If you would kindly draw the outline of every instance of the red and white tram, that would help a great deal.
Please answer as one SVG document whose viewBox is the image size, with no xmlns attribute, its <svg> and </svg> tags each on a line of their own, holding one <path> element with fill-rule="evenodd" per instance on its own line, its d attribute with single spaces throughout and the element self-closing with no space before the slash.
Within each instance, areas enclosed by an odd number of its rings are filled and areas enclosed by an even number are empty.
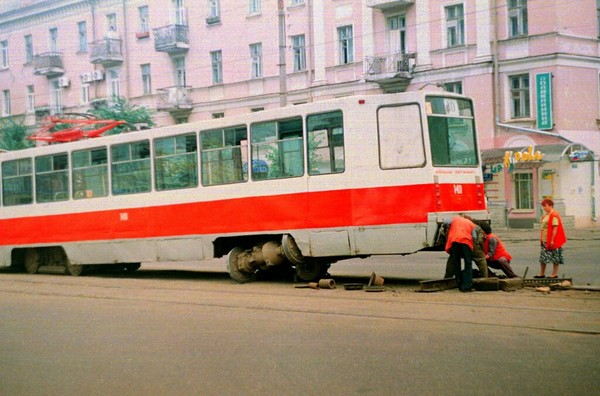
<svg viewBox="0 0 600 396">
<path fill-rule="evenodd" d="M 230 276 L 240 282 L 251 280 L 256 271 L 277 265 L 294 266 L 298 277 L 306 281 L 323 275 L 331 263 L 342 259 L 384 254 L 404 254 L 435 246 L 441 222 L 455 214 L 464 212 L 479 220 L 487 216 L 472 100 L 449 93 L 411 92 L 395 94 L 355 96 L 218 119 L 203 121 L 0 154 L 2 192 L 0 211 L 0 265 L 19 266 L 34 274 L 44 266 L 61 267 L 73 275 L 79 275 L 87 265 L 118 264 L 133 271 L 143 262 L 200 260 L 226 256 Z"/>
</svg>

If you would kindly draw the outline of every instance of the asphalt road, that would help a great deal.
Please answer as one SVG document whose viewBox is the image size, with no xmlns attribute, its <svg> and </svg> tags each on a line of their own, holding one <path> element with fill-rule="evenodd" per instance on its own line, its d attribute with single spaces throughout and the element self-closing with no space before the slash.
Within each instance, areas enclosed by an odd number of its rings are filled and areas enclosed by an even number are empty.
<svg viewBox="0 0 600 396">
<path fill-rule="evenodd" d="M 416 293 L 417 283 L 408 277 L 386 278 L 386 291 L 376 294 L 363 291 L 297 289 L 291 282 L 263 281 L 239 285 L 222 272 L 163 268 L 151 264 L 134 273 L 114 273 L 75 277 L 55 275 L 29 275 L 5 271 L 0 273 L 0 391 L 1 395 L 275 395 L 331 394 L 336 395 L 455 395 L 524 394 L 589 395 L 600 389 L 600 369 L 596 355 L 600 349 L 600 292 L 558 291 L 546 295 L 529 288 L 513 292 L 477 292 L 464 294 L 454 290 L 435 293 Z M 360 273 L 334 276 L 339 284 L 362 279 Z M 433 266 L 436 272 L 443 269 L 441 256 Z M 365 261 L 370 266 L 387 266 Z"/>
</svg>

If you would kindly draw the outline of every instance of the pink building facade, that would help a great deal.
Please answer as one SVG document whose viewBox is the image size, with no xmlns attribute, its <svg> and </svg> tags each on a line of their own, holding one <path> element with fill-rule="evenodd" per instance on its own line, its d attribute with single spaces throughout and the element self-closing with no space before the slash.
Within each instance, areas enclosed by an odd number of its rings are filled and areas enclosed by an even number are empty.
<svg viewBox="0 0 600 396">
<path fill-rule="evenodd" d="M 546 196 L 554 199 L 565 220 L 575 227 L 597 227 L 600 208 L 598 154 L 600 150 L 600 3 L 594 0 L 564 1 L 552 0 L 168 0 L 4 0 L 0 6 L 0 117 L 12 117 L 34 128 L 45 114 L 84 112 L 115 95 L 126 97 L 130 103 L 153 109 L 158 126 L 214 118 L 349 95 L 426 89 L 458 91 L 475 99 L 478 133 L 487 176 L 486 187 L 491 217 L 496 225 L 531 228 L 540 216 L 539 201 Z"/>
</svg>

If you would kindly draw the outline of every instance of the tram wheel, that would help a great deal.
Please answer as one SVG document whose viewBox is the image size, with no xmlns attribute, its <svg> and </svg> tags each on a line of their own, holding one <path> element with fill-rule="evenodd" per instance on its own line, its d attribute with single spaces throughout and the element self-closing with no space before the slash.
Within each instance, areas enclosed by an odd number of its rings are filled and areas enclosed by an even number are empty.
<svg viewBox="0 0 600 396">
<path fill-rule="evenodd" d="M 132 272 L 137 270 L 141 267 L 141 263 L 129 263 L 124 265 L 124 269 L 129 272 Z"/>
<path fill-rule="evenodd" d="M 84 266 L 83 265 L 75 264 L 71 264 L 68 260 L 65 266 L 68 274 L 74 276 L 78 276 L 82 274 L 84 270 Z"/>
<path fill-rule="evenodd" d="M 298 280 L 305 281 L 309 281 L 318 280 L 322 278 L 326 275 L 330 265 L 316 260 L 305 260 L 302 262 L 296 264 L 296 276 Z"/>
<path fill-rule="evenodd" d="M 37 249 L 28 249 L 26 252 L 24 266 L 27 273 L 32 274 L 37 273 L 40 266 L 40 255 Z"/>
<path fill-rule="evenodd" d="M 234 247 L 229 253 L 227 257 L 227 264 L 228 272 L 231 278 L 240 283 L 245 283 L 253 280 L 254 274 L 241 271 L 238 265 L 238 259 L 239 255 L 245 252 L 242 248 L 238 247 Z"/>
</svg>

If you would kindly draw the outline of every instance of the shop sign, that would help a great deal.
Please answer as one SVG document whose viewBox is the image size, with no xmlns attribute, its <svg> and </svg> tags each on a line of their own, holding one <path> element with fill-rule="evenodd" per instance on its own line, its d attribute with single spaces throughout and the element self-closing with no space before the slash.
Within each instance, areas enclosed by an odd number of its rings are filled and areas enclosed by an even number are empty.
<svg viewBox="0 0 600 396">
<path fill-rule="evenodd" d="M 537 73 L 536 76 L 537 111 L 537 128 L 541 130 L 548 130 L 553 128 L 552 99 L 552 73 Z"/>
<path fill-rule="evenodd" d="M 526 151 L 506 151 L 503 159 L 503 163 L 490 165 L 490 171 L 492 174 L 499 173 L 504 170 L 512 171 L 515 163 L 520 163 L 541 161 L 544 154 L 538 150 L 534 150 L 533 146 L 529 146 Z"/>
<path fill-rule="evenodd" d="M 589 150 L 578 150 L 570 153 L 568 156 L 570 162 L 576 162 L 593 161 L 593 153 Z"/>
</svg>

